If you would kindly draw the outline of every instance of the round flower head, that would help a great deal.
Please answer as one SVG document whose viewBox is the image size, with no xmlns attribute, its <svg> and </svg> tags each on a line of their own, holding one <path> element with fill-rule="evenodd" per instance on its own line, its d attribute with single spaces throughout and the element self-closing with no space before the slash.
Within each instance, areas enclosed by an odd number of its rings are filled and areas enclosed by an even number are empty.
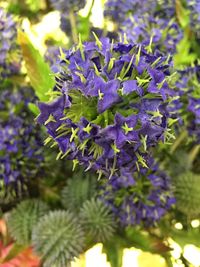
<svg viewBox="0 0 200 267">
<path fill-rule="evenodd" d="M 41 112 L 38 118 L 38 122 L 45 125 L 51 137 L 58 143 L 60 150 L 60 156 L 73 160 L 74 166 L 79 163 L 98 172 L 101 177 L 102 173 L 109 178 L 114 175 L 121 176 L 122 167 L 133 168 L 147 167 L 144 156 L 152 146 L 156 146 L 159 141 L 165 141 L 169 136 L 168 121 L 170 117 L 168 110 L 168 104 L 174 95 L 169 68 L 169 58 L 164 57 L 160 54 L 151 54 L 143 47 L 131 44 L 115 43 L 110 43 L 108 39 L 99 40 L 96 36 L 96 42 L 81 43 L 61 55 L 62 59 L 54 70 L 56 74 L 57 85 L 52 95 L 59 95 L 49 103 L 40 103 L 39 107 Z"/>
<path fill-rule="evenodd" d="M 27 106 L 31 100 L 33 93 L 29 88 L 21 88 L 16 91 L 10 87 L 9 89 L 3 90 L 0 95 L 0 114 L 1 112 L 0 121 L 0 180 L 2 180 L 6 187 L 12 184 L 18 189 L 18 185 L 22 183 L 25 185 L 28 179 L 35 176 L 38 171 L 38 168 L 43 158 L 41 154 L 42 141 L 38 133 L 38 129 L 34 126 L 33 117 Z"/>
<path fill-rule="evenodd" d="M 158 49 L 163 52 L 172 54 L 176 52 L 176 47 L 177 43 L 181 40 L 182 36 L 182 32 L 178 24 L 174 22 L 167 19 L 152 16 L 146 13 L 147 14 L 134 15 L 130 17 L 124 21 L 121 27 L 121 31 L 122 35 L 125 34 L 126 39 L 131 42 L 144 44 L 145 45 L 151 45 L 154 49 Z"/>
<path fill-rule="evenodd" d="M 146 227 L 154 223 L 162 217 L 175 201 L 175 200 L 172 194 L 171 182 L 169 178 L 163 171 L 159 170 L 158 166 L 151 157 L 148 162 L 149 168 L 141 168 L 140 172 L 127 172 L 121 177 L 112 177 L 109 181 L 105 181 L 104 185 L 102 186 L 101 197 L 114 213 L 117 219 L 123 225 L 133 225 L 143 223 Z"/>
<path fill-rule="evenodd" d="M 0 10 L 0 81 L 6 77 L 15 74 L 19 72 L 20 68 L 20 63 L 19 50 L 18 46 L 16 42 L 17 36 L 17 25 L 13 17 L 5 12 L 1 7 Z"/>
</svg>

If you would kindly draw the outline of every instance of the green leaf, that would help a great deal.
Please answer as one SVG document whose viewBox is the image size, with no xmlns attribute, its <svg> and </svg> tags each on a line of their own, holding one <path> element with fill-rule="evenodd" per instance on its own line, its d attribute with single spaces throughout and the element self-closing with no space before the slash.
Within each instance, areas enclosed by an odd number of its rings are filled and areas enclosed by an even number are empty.
<svg viewBox="0 0 200 267">
<path fill-rule="evenodd" d="M 32 86 L 35 91 L 36 94 L 41 101 L 49 101 L 49 96 L 45 94 L 54 87 L 55 83 L 55 81 L 50 69 L 49 65 L 45 62 L 43 58 L 40 54 L 38 50 L 34 48 L 33 44 L 30 41 L 27 35 L 23 32 L 19 30 L 18 33 L 18 41 L 20 45 L 22 50 L 23 58 L 24 58 L 28 76 L 30 80 Z"/>
<path fill-rule="evenodd" d="M 3 261 L 0 263 L 5 263 L 11 260 L 17 256 L 20 252 L 25 251 L 23 250 L 27 247 L 25 246 L 19 245 L 15 243 L 12 248 L 4 259 L 3 257 Z"/>
<path fill-rule="evenodd" d="M 28 106 L 32 113 L 36 116 L 38 116 L 40 112 L 38 107 L 34 104 L 32 103 L 28 103 Z"/>
<path fill-rule="evenodd" d="M 126 236 L 127 240 L 129 243 L 130 247 L 135 247 L 140 249 L 144 251 L 153 252 L 152 250 L 152 246 L 150 236 L 149 238 L 148 234 L 144 233 L 140 230 L 133 227 L 127 227 L 125 231 L 126 231 Z"/>
<path fill-rule="evenodd" d="M 88 40 L 90 32 L 90 22 L 88 17 L 83 17 L 79 15 L 78 16 L 77 21 L 78 19 L 77 27 L 78 33 L 82 34 L 81 35 L 82 41 L 84 41 Z"/>
<path fill-rule="evenodd" d="M 187 27 L 190 21 L 189 15 L 189 10 L 184 8 L 184 6 L 183 6 L 181 1 L 180 0 L 176 0 L 175 6 L 176 12 L 176 16 L 182 28 L 183 28 Z"/>
<path fill-rule="evenodd" d="M 123 258 L 123 254 L 124 246 L 114 238 L 113 237 L 113 241 L 109 242 L 103 244 L 103 250 L 106 254 L 107 255 L 107 259 L 112 267 L 121 267 L 122 265 Z"/>
<path fill-rule="evenodd" d="M 186 244 L 192 244 L 198 247 L 200 246 L 199 239 L 200 241 L 200 235 L 199 228 L 194 228 L 196 229 L 191 229 L 186 231 L 182 230 L 174 230 L 170 231 L 170 235 L 175 242 L 179 244 L 183 249 Z"/>
<path fill-rule="evenodd" d="M 193 63 L 197 57 L 198 56 L 194 53 L 192 53 L 190 52 L 191 48 L 191 42 L 189 38 L 189 37 L 185 31 L 185 36 L 183 38 L 179 43 L 177 46 L 177 52 L 174 56 L 174 64 L 177 69 L 178 66 L 185 65 L 191 65 L 192 61 Z"/>
</svg>

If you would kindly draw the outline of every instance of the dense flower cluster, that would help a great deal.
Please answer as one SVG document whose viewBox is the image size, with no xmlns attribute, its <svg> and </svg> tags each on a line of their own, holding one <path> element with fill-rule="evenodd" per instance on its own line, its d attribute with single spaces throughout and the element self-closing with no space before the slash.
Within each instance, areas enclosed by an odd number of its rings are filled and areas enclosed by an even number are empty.
<svg viewBox="0 0 200 267">
<path fill-rule="evenodd" d="M 145 45 L 151 45 L 154 49 L 158 49 L 163 52 L 172 54 L 176 51 L 176 47 L 177 43 L 181 40 L 183 35 L 181 30 L 177 23 L 173 22 L 170 20 L 163 18 L 152 16 L 146 13 L 144 14 L 137 14 L 130 17 L 123 22 L 121 28 L 121 33 L 125 35 L 126 39 L 131 42 L 144 44 Z"/>
<path fill-rule="evenodd" d="M 112 210 L 119 221 L 123 226 L 129 225 L 133 225 L 142 223 L 146 226 L 151 225 L 162 217 L 175 201 L 172 193 L 171 182 L 169 178 L 163 171 L 159 170 L 159 168 L 152 158 L 148 161 L 149 169 L 145 168 L 141 168 L 139 172 L 135 172 L 127 174 L 119 178 L 115 177 L 112 178 L 102 186 L 102 198 Z"/>
<path fill-rule="evenodd" d="M 198 0 L 188 0 L 187 3 L 190 10 L 190 22 L 192 31 L 193 31 L 198 35 L 196 36 L 200 37 L 200 25 L 199 27 L 200 23 L 200 1 Z"/>
<path fill-rule="evenodd" d="M 168 102 L 172 100 L 175 93 L 171 82 L 169 58 L 164 57 L 160 54 L 149 54 L 144 47 L 129 44 L 117 43 L 110 43 L 108 39 L 96 40 L 96 42 L 81 43 L 76 47 L 62 54 L 62 59 L 54 70 L 57 74 L 57 91 L 58 97 L 52 102 L 38 104 L 41 112 L 38 118 L 38 122 L 45 125 L 50 135 L 58 144 L 61 151 L 59 156 L 65 156 L 73 161 L 75 165 L 79 163 L 98 172 L 100 176 L 112 177 L 113 175 L 122 176 L 130 170 L 146 166 L 146 159 L 148 150 L 159 142 L 169 137 L 168 120 L 170 116 L 168 109 Z M 48 138 L 47 142 L 52 140 Z"/>
<path fill-rule="evenodd" d="M 28 104 L 31 100 L 33 93 L 29 88 L 21 88 L 17 90 L 10 88 L 9 89 L 3 90 L 0 95 L 0 168 L 0 180 L 3 180 L 5 185 L 21 183 L 22 182 L 26 183 L 26 180 L 34 176 L 37 172 L 43 157 L 41 153 L 42 141 L 38 134 L 38 130 L 33 123 L 33 116 L 28 109 Z"/>
<path fill-rule="evenodd" d="M 17 25 L 12 15 L 8 14 L 2 9 L 0 7 L 0 81 L 4 78 L 10 75 L 18 73 L 20 69 L 20 61 L 19 50 L 18 46 L 16 42 L 17 32 Z"/>
</svg>

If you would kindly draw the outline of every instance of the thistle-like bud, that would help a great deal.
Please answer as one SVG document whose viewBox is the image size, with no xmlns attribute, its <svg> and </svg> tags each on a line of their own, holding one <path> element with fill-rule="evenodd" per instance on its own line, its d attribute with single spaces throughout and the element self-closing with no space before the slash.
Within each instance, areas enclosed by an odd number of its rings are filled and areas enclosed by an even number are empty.
<svg viewBox="0 0 200 267">
<path fill-rule="evenodd" d="M 43 216 L 47 213 L 49 209 L 46 203 L 41 202 L 43 201 L 38 200 L 34 200 L 30 199 L 31 200 L 26 200 L 17 205 L 17 207 L 13 209 L 9 215 L 7 220 L 8 222 L 8 227 L 10 232 L 12 236 L 17 242 L 18 244 L 25 245 L 30 245 L 31 237 L 33 228 L 42 216 Z"/>
<path fill-rule="evenodd" d="M 79 211 L 85 201 L 89 200 L 94 197 L 95 197 L 96 193 L 97 182 L 96 177 L 93 176 L 86 173 L 82 171 L 78 171 L 80 172 L 74 174 L 72 178 L 67 181 L 67 185 L 63 188 L 61 195 L 61 200 L 64 207 L 72 211 Z"/>
<path fill-rule="evenodd" d="M 33 230 L 32 239 L 33 248 L 35 251 L 41 258 L 44 267 L 54 266 L 58 267 L 69 266 L 70 262 L 81 253 L 83 252 L 84 242 L 84 234 L 76 215 L 70 212 L 66 211 L 50 211 L 47 215 L 43 216 L 39 222 L 35 226 Z"/>
<path fill-rule="evenodd" d="M 92 241 L 99 242 L 103 242 L 110 239 L 113 235 L 115 230 L 115 225 L 114 217 L 109 207 L 107 207 L 101 200 L 97 200 L 93 199 L 86 201 L 81 209 L 80 214 L 81 223 L 83 226 L 88 236 Z"/>
<path fill-rule="evenodd" d="M 192 218 L 199 217 L 200 213 L 200 204 L 199 206 L 200 200 L 200 175 L 191 172 L 187 172 L 173 178 L 176 201 L 176 205 L 177 209 L 184 213 L 186 215 Z"/>
</svg>

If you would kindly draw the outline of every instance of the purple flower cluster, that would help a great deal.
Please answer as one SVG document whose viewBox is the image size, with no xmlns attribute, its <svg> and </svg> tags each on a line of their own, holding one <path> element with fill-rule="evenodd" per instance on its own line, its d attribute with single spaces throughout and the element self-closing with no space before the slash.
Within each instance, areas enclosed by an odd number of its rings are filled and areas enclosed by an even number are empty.
<svg viewBox="0 0 200 267">
<path fill-rule="evenodd" d="M 53 8 L 62 12 L 63 13 L 68 13 L 70 10 L 77 11 L 84 7 L 86 2 L 85 0 L 50 0 L 51 4 Z"/>
<path fill-rule="evenodd" d="M 52 7 L 56 10 L 60 11 L 61 13 L 60 22 L 60 26 L 61 30 L 67 34 L 69 36 L 71 35 L 72 31 L 70 19 L 71 14 L 75 15 L 75 12 L 79 11 L 81 9 L 85 7 L 86 1 L 84 0 L 50 0 Z"/>
<path fill-rule="evenodd" d="M 105 8 L 104 13 L 105 17 L 109 17 L 110 19 L 118 24 L 120 24 L 126 19 L 129 14 L 133 14 L 134 13 L 138 10 L 143 9 L 143 12 L 146 12 L 148 9 L 148 12 L 154 7 L 156 6 L 156 1 L 148 0 L 150 1 L 142 0 L 124 0 L 120 1 L 114 0 L 108 0 L 105 4 Z"/>
<path fill-rule="evenodd" d="M 0 80 L 1 80 L 11 75 L 19 73 L 20 69 L 20 61 L 19 50 L 18 46 L 16 42 L 17 32 L 17 25 L 12 15 L 8 14 L 1 8 L 0 9 Z"/>
<path fill-rule="evenodd" d="M 145 226 L 149 226 L 153 224 L 162 217 L 175 201 L 172 192 L 171 183 L 169 178 L 163 171 L 159 170 L 158 166 L 152 158 L 148 162 L 149 168 L 141 168 L 140 172 L 125 173 L 120 178 L 114 177 L 107 181 L 102 186 L 101 197 L 106 204 L 111 208 L 117 219 L 123 226 L 139 224 L 143 223 Z"/>
<path fill-rule="evenodd" d="M 0 98 L 0 180 L 2 180 L 7 187 L 10 184 L 18 184 L 22 182 L 24 183 L 36 174 L 41 163 L 43 159 L 41 152 L 42 144 L 42 140 L 38 133 L 38 128 L 33 123 L 33 117 L 28 108 L 28 104 L 34 94 L 30 88 L 21 88 L 16 90 L 11 87 L 1 91 Z"/>
<path fill-rule="evenodd" d="M 182 31 L 177 23 L 171 21 L 171 20 L 164 18 L 160 18 L 157 16 L 152 16 L 146 13 L 142 14 L 137 13 L 137 14 L 131 16 L 122 23 L 121 30 L 122 35 L 125 34 L 126 38 L 129 42 L 138 43 L 144 44 L 159 50 L 165 53 L 170 53 L 172 54 L 176 52 L 176 46 L 181 39 L 182 39 L 183 35 Z"/>
<path fill-rule="evenodd" d="M 200 37 L 200 25 L 199 27 L 200 23 L 200 0 L 188 0 L 187 3 L 188 6 L 190 10 L 190 23 L 192 31 L 193 31 L 198 35 L 196 36 Z"/>
<path fill-rule="evenodd" d="M 51 65 L 49 66 L 54 66 L 57 60 L 60 56 L 61 51 L 66 51 L 66 50 L 60 47 L 60 48 L 56 46 L 50 45 L 49 45 L 46 51 L 45 56 L 45 61 L 49 63 Z"/>
<path fill-rule="evenodd" d="M 147 161 L 149 149 L 157 145 L 159 141 L 164 141 L 169 137 L 168 120 L 170 116 L 168 109 L 168 104 L 175 94 L 170 75 L 170 59 L 163 56 L 159 53 L 155 54 L 148 53 L 145 47 L 130 44 L 112 43 L 107 39 L 100 40 L 96 37 L 96 42 L 80 43 L 65 53 L 62 53 L 60 63 L 53 69 L 57 74 L 57 85 L 53 94 L 59 97 L 48 103 L 40 103 L 39 107 L 41 112 L 37 119 L 39 123 L 45 125 L 52 139 L 59 145 L 60 151 L 59 156 L 73 160 L 74 168 L 78 163 L 84 166 L 87 170 L 91 169 L 97 172 L 99 176 L 103 175 L 110 178 L 115 176 L 119 177 L 134 170 L 138 170 L 142 167 L 148 167 Z M 48 137 L 47 142 L 52 140 Z"/>
<path fill-rule="evenodd" d="M 157 1 L 149 0 L 125 0 L 121 1 L 113 0 L 108 0 L 105 5 L 105 8 L 104 13 L 105 17 L 108 17 L 113 21 L 120 25 L 124 22 L 125 19 L 129 17 L 129 15 L 133 16 L 134 15 L 140 16 L 144 15 L 148 15 L 153 17 L 155 18 L 157 17 L 165 19 L 170 19 L 175 16 L 176 11 L 175 10 L 175 0 L 155 0 Z"/>
<path fill-rule="evenodd" d="M 169 108 L 170 112 L 174 118 L 177 118 L 179 123 L 176 125 L 176 129 L 179 134 L 183 127 L 185 127 L 192 138 L 194 142 L 200 143 L 200 94 L 199 90 L 200 74 L 200 66 L 198 65 L 194 67 L 187 67 L 182 70 L 177 71 L 179 77 L 176 85 L 179 90 L 177 90 L 177 97 L 170 104 Z"/>
<path fill-rule="evenodd" d="M 180 92 L 180 100 L 179 100 L 182 105 L 181 114 L 183 118 L 183 120 L 185 124 L 188 129 L 190 135 L 194 137 L 199 144 L 200 142 L 200 94 L 199 90 L 200 74 L 200 66 L 194 66 L 196 67 L 191 67 L 186 69 L 186 70 L 180 72 L 181 76 L 181 81 L 179 85 L 181 89 Z"/>
</svg>

